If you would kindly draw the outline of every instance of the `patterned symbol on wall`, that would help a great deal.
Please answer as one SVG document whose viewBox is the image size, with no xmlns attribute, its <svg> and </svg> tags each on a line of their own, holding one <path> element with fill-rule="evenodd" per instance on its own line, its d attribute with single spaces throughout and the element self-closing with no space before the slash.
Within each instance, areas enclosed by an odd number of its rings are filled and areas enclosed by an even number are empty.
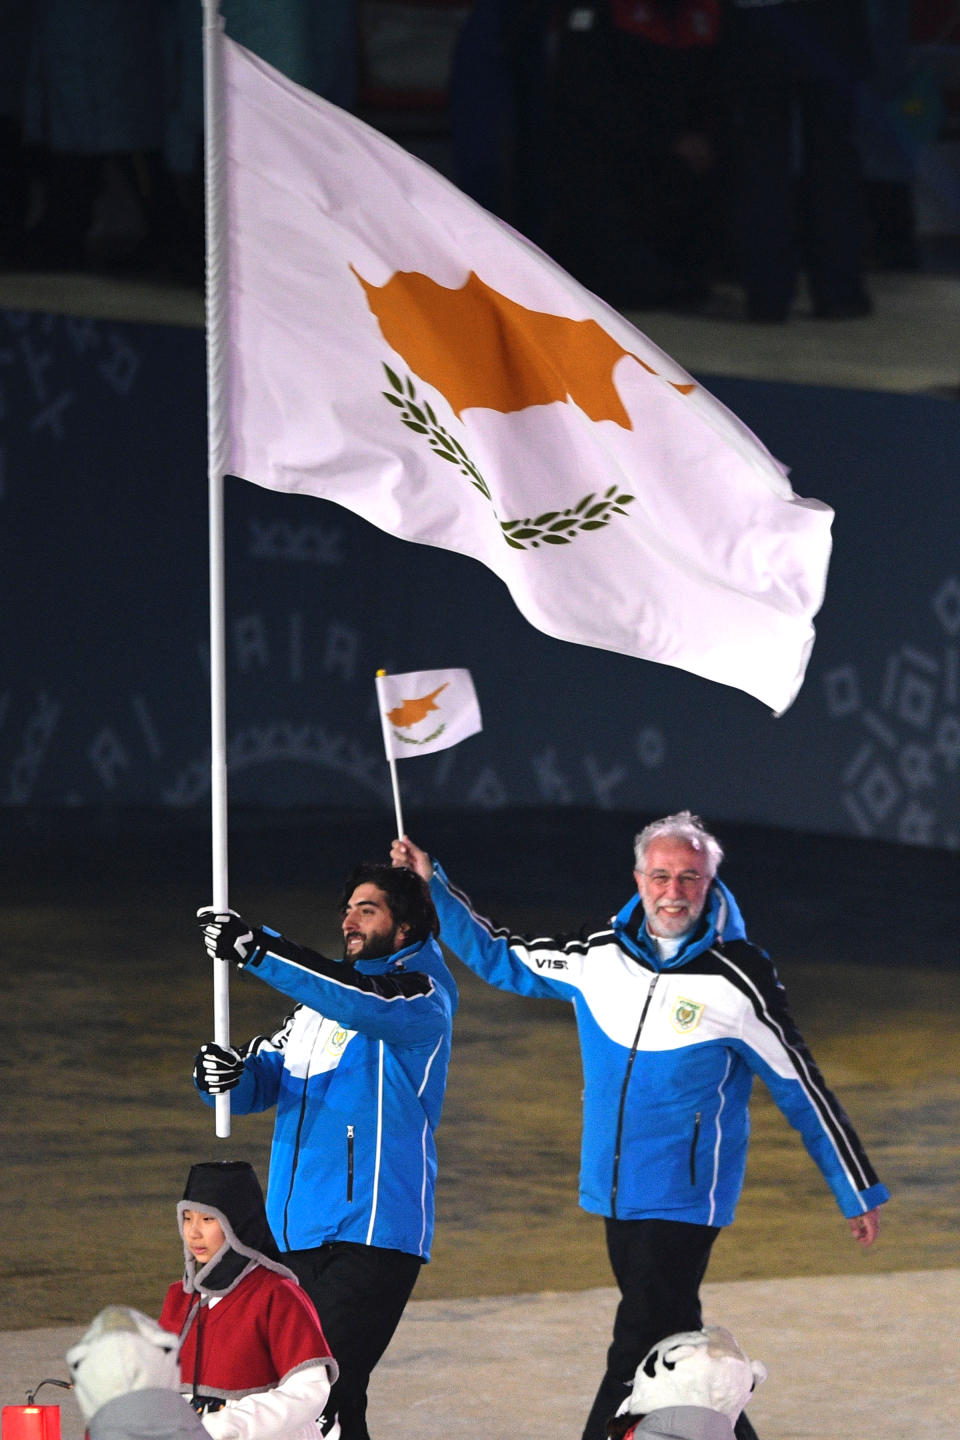
<svg viewBox="0 0 960 1440">
<path fill-rule="evenodd" d="M 914 644 L 904 644 L 889 654 L 874 687 L 863 682 L 855 664 L 840 665 L 825 675 L 827 709 L 831 717 L 855 721 L 856 739 L 840 778 L 840 803 L 860 834 L 910 843 L 960 849 L 960 577 L 950 575 L 931 596 L 932 632 Z"/>
<path fill-rule="evenodd" d="M 124 398 L 134 389 L 141 370 L 141 357 L 122 328 L 83 318 L 7 310 L 0 312 L 0 412 L 26 417 L 27 432 L 36 444 L 67 442 L 86 401 L 103 396 Z M 0 465 L 5 451 L 0 444 Z M 22 484 L 30 483 L 25 475 Z"/>
</svg>

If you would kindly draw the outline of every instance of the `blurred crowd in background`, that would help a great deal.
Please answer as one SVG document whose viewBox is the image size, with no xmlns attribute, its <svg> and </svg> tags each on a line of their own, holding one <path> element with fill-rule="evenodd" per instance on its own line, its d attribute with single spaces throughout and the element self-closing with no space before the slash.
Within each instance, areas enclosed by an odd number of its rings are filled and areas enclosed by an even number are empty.
<svg viewBox="0 0 960 1440">
<path fill-rule="evenodd" d="M 665 308 L 708 313 L 723 307 L 725 287 L 737 286 L 748 320 L 785 321 L 804 281 L 810 310 L 822 318 L 851 319 L 870 314 L 870 269 L 919 269 L 944 262 L 924 248 L 916 219 L 920 168 L 946 231 L 960 237 L 960 0 L 474 0 L 221 0 L 227 32 L 297 82 L 356 113 L 450 175 L 462 189 L 535 241 L 592 290 L 621 309 Z M 0 266 L 8 270 L 95 270 L 200 285 L 203 271 L 201 0 L 0 0 L 0 161 L 5 183 L 0 219 Z"/>
</svg>

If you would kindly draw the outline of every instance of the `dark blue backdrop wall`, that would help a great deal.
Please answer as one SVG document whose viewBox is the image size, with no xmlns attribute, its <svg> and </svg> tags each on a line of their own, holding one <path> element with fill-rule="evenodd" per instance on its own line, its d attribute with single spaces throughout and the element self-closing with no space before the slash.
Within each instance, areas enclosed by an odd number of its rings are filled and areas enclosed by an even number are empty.
<svg viewBox="0 0 960 1440">
<path fill-rule="evenodd" d="M 584 805 L 651 812 L 688 806 L 711 818 L 960 847 L 960 567 L 957 488 L 960 406 L 947 400 L 700 377 L 792 469 L 794 488 L 836 507 L 834 559 L 807 681 L 792 709 L 780 720 L 743 694 L 672 669 L 553 641 L 526 625 L 500 582 L 472 560 L 395 540 L 325 502 L 275 494 L 234 479 L 227 482 L 230 791 L 233 804 L 390 806 L 389 786 L 373 699 L 374 671 L 466 666 L 473 672 L 486 722 L 484 732 L 454 749 L 400 767 L 406 814 L 421 806 Z M 193 331 L 0 311 L 0 512 L 3 540 L 3 671 L 0 680 L 0 802 L 10 806 L 206 806 L 208 789 L 205 382 L 202 335 Z"/>
</svg>

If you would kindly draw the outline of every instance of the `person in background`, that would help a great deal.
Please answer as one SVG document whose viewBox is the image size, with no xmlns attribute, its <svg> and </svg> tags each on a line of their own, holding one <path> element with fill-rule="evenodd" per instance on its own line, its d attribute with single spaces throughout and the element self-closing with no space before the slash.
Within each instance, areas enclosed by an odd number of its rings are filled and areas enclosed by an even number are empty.
<svg viewBox="0 0 960 1440">
<path fill-rule="evenodd" d="M 65 1353 L 73 1390 L 90 1440 L 210 1440 L 200 1418 L 181 1395 L 177 1338 L 141 1312 L 127 1306 L 109 1305 L 99 1312 L 80 1340 Z"/>
<path fill-rule="evenodd" d="M 643 1440 L 647 1435 L 662 1440 L 734 1440 L 734 1425 L 757 1386 L 768 1374 L 762 1362 L 748 1359 L 731 1333 L 722 1326 L 712 1325 L 698 1331 L 680 1333 L 665 1337 L 650 1350 L 637 1369 L 630 1395 L 607 1425 L 608 1440 Z"/>
<path fill-rule="evenodd" d="M 864 220 L 862 166 L 855 136 L 861 87 L 869 66 L 868 33 L 862 0 L 728 0 L 724 50 L 731 109 L 730 144 L 733 190 L 733 245 L 746 297 L 747 319 L 775 323 L 786 321 L 796 298 L 799 273 L 806 273 L 814 318 L 841 320 L 868 316 L 873 308 L 863 280 Z"/>
<path fill-rule="evenodd" d="M 580 282 L 619 309 L 702 309 L 710 302 L 712 284 L 727 271 L 720 140 L 722 90 L 720 60 L 721 0 L 595 0 L 568 5 L 558 31 L 551 81 L 553 179 L 546 247 Z"/>
</svg>

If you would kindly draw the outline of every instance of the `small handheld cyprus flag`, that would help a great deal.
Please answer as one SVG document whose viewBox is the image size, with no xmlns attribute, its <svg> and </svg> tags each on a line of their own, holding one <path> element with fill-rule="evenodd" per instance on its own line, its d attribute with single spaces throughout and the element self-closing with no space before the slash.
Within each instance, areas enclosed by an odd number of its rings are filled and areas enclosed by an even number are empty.
<svg viewBox="0 0 960 1440">
<path fill-rule="evenodd" d="M 482 729 L 480 710 L 470 674 L 466 669 L 450 669 L 390 675 L 378 671 L 376 684 L 387 756 L 396 759 L 428 754 L 450 747 Z"/>
<path fill-rule="evenodd" d="M 454 745 L 483 729 L 476 693 L 469 671 L 465 669 L 448 669 L 390 675 L 378 670 L 375 680 L 386 754 L 390 767 L 399 836 L 404 834 L 395 764 L 397 759 L 434 753 Z"/>
</svg>

